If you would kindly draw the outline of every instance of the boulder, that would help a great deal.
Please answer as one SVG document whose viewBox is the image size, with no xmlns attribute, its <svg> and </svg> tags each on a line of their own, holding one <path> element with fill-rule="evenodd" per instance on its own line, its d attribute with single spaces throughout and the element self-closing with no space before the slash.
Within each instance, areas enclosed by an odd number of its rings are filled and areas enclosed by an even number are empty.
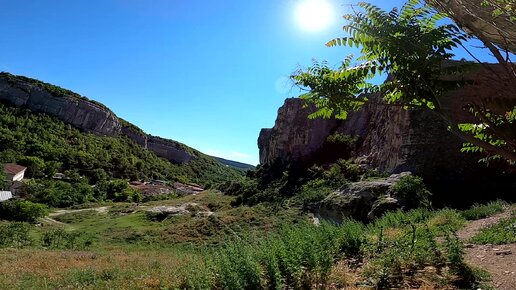
<svg viewBox="0 0 516 290">
<path fill-rule="evenodd" d="M 391 188 L 404 176 L 411 175 L 410 171 L 398 174 L 394 174 L 387 178 L 382 178 L 370 181 L 363 181 L 351 183 L 343 188 L 328 195 L 319 205 L 316 211 L 317 217 L 339 223 L 345 218 L 353 218 L 359 220 L 366 221 L 382 215 L 385 211 L 403 208 L 403 203 L 401 199 L 397 198 Z"/>
</svg>

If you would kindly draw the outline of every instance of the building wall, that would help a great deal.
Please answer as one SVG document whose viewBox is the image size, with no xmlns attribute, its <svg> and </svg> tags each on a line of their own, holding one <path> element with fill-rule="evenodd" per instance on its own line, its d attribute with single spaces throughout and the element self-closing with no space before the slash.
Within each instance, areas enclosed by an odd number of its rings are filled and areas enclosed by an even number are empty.
<svg viewBox="0 0 516 290">
<path fill-rule="evenodd" d="M 12 193 L 9 191 L 0 191 L 0 202 L 8 200 L 12 198 Z"/>
</svg>

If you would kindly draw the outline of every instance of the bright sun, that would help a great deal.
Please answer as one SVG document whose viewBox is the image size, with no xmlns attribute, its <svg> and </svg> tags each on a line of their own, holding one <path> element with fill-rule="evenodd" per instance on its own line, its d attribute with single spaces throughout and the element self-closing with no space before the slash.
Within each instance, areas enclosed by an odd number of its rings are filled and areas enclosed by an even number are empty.
<svg viewBox="0 0 516 290">
<path fill-rule="evenodd" d="M 295 13 L 295 19 L 297 23 L 302 29 L 306 31 L 315 32 L 320 31 L 329 27 L 334 22 L 335 18 L 335 10 L 333 6 L 326 0 L 300 0 L 296 8 Z"/>
</svg>

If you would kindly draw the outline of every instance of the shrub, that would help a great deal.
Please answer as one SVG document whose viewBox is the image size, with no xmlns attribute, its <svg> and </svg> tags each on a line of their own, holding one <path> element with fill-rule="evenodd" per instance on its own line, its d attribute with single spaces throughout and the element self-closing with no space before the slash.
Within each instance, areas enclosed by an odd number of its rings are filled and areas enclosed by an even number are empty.
<svg viewBox="0 0 516 290">
<path fill-rule="evenodd" d="M 49 249 L 62 249 L 79 250 L 84 249 L 91 245 L 92 241 L 91 237 L 85 235 L 80 233 L 74 232 L 68 232 L 61 228 L 57 228 L 49 231 L 44 232 L 42 236 L 42 245 Z"/>
<path fill-rule="evenodd" d="M 7 220 L 15 221 L 32 222 L 30 223 L 36 222 L 40 218 L 46 216 L 48 213 L 48 207 L 45 205 L 29 201 L 17 200 L 11 200 L 0 203 L 0 218 Z"/>
<path fill-rule="evenodd" d="M 431 194 L 426 188 L 422 178 L 416 176 L 408 175 L 400 178 L 399 182 L 396 183 L 392 188 L 394 195 L 404 200 L 406 204 L 407 208 L 430 207 L 431 204 L 430 199 Z"/>
<path fill-rule="evenodd" d="M 262 289 L 260 278 L 260 269 L 254 253 L 254 249 L 242 243 L 237 243 L 232 245 L 227 244 L 224 248 L 220 250 L 215 254 L 214 261 L 219 279 L 220 286 L 224 289 Z"/>
<path fill-rule="evenodd" d="M 12 247 L 19 248 L 28 246 L 32 245 L 34 241 L 30 235 L 30 229 L 31 229 L 30 225 L 25 223 L 19 222 L 16 222 L 7 224 L 0 225 L 0 247 Z"/>
</svg>

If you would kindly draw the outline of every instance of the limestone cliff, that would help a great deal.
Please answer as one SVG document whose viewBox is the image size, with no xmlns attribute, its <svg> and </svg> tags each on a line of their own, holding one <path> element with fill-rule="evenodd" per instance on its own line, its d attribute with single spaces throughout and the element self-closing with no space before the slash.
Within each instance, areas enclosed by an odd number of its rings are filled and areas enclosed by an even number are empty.
<svg viewBox="0 0 516 290">
<path fill-rule="evenodd" d="M 410 171 L 425 178 L 427 182 L 443 185 L 453 182 L 457 183 L 472 181 L 482 183 L 496 175 L 502 175 L 501 171 L 478 163 L 479 156 L 459 152 L 463 141 L 449 132 L 443 119 L 431 111 L 418 109 L 406 110 L 400 107 L 387 106 L 379 102 L 372 103 L 364 107 L 360 111 L 351 113 L 346 121 L 330 119 L 320 119 L 310 120 L 306 117 L 314 108 L 303 109 L 302 99 L 287 99 L 279 110 L 275 126 L 271 129 L 262 129 L 258 141 L 260 152 L 260 160 L 261 164 L 284 163 L 296 163 L 303 167 L 307 161 L 318 161 L 313 159 L 324 147 L 327 137 L 337 132 L 359 137 L 360 142 L 353 155 L 364 166 L 391 173 Z M 503 107 L 516 105 L 516 89 L 502 79 L 492 78 L 494 68 L 495 72 L 499 67 L 488 66 L 474 71 L 462 77 L 470 83 L 463 89 L 457 91 L 441 100 L 444 113 L 459 121 L 467 121 L 470 117 L 463 107 L 468 103 L 480 101 L 496 109 L 498 104 Z"/>
<path fill-rule="evenodd" d="M 93 103 L 78 95 L 62 89 L 58 91 L 58 88 L 41 82 L 22 77 L 18 77 L 5 73 L 0 73 L 0 100 L 18 107 L 25 107 L 35 112 L 45 113 L 56 117 L 63 121 L 81 129 L 105 135 L 117 135 L 120 131 L 121 125 L 114 113 L 98 104 Z M 60 92 L 59 96 L 55 93 L 51 93 L 54 88 L 55 92 Z"/>
<path fill-rule="evenodd" d="M 0 101 L 18 107 L 25 107 L 33 111 L 47 114 L 55 117 L 80 129 L 97 134 L 110 136 L 125 135 L 141 146 L 148 149 L 157 155 L 175 163 L 185 163 L 196 157 L 196 151 L 180 143 L 147 134 L 137 127 L 119 118 L 110 110 L 101 104 L 90 100 L 73 92 L 37 80 L 5 73 L 0 73 Z"/>
</svg>

